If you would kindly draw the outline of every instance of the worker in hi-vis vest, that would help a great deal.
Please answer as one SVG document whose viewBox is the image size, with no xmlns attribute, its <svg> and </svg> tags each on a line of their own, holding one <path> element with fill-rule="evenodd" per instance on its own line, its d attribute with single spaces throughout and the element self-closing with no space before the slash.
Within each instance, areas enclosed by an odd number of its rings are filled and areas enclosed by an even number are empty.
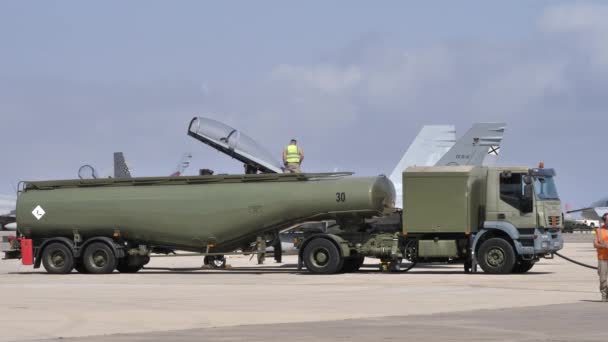
<svg viewBox="0 0 608 342">
<path fill-rule="evenodd" d="M 283 153 L 284 173 L 301 173 L 301 164 L 304 159 L 304 155 L 302 149 L 297 145 L 297 141 L 294 139 L 292 139 L 289 145 L 284 149 Z"/>
<path fill-rule="evenodd" d="M 608 213 L 605 213 L 602 217 L 603 225 L 596 230 L 596 238 L 594 241 L 594 246 L 597 250 L 598 262 L 598 273 L 600 280 L 600 290 L 602 297 L 602 302 L 608 302 L 608 226 Z"/>
</svg>

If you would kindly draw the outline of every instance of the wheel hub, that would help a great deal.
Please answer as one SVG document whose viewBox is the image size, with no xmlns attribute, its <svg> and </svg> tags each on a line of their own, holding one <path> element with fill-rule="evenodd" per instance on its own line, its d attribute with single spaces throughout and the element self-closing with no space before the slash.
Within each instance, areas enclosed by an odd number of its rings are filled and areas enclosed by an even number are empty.
<svg viewBox="0 0 608 342">
<path fill-rule="evenodd" d="M 497 267 L 503 264 L 505 259 L 505 254 L 503 250 L 499 248 L 494 248 L 489 251 L 488 252 L 486 260 L 487 260 L 488 264 L 494 267 Z"/>
<path fill-rule="evenodd" d="M 94 253 L 92 258 L 93 262 L 93 263 L 96 267 L 100 267 L 100 268 L 105 266 L 107 262 L 107 256 L 104 252 L 100 251 L 99 251 L 95 253 Z"/>
<path fill-rule="evenodd" d="M 319 267 L 323 267 L 326 266 L 329 260 L 329 251 L 323 248 L 322 248 L 315 250 L 313 254 L 313 261 L 315 265 Z"/>
<path fill-rule="evenodd" d="M 65 256 L 63 253 L 59 252 L 54 252 L 51 257 L 51 261 L 53 265 L 54 266 L 58 268 L 63 267 L 65 263 Z"/>
</svg>

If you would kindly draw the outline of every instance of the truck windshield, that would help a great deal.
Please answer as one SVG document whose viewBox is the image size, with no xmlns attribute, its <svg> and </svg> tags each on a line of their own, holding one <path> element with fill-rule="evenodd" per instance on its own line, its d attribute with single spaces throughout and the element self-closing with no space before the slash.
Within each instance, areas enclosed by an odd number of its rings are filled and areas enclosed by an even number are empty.
<svg viewBox="0 0 608 342">
<path fill-rule="evenodd" d="M 534 177 L 534 186 L 537 198 L 543 200 L 558 200 L 559 198 L 553 176 L 546 176 L 544 177 Z"/>
</svg>

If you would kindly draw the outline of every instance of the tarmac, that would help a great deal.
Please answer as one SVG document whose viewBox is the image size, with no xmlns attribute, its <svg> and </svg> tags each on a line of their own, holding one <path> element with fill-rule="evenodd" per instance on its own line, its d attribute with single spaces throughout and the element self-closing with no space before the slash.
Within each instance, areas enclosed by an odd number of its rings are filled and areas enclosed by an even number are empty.
<svg viewBox="0 0 608 342">
<path fill-rule="evenodd" d="M 242 256 L 229 258 L 230 269 L 221 271 L 200 269 L 201 257 L 156 257 L 142 272 L 135 274 L 87 275 L 75 273 L 67 275 L 51 275 L 13 260 L 0 260 L 0 341 L 51 340 L 84 341 L 233 341 L 246 339 L 250 341 L 286 340 L 353 341 L 387 340 L 446 341 L 608 341 L 608 329 L 605 324 L 608 303 L 599 303 L 598 277 L 596 271 L 572 264 L 562 259 L 542 260 L 527 274 L 511 275 L 463 274 L 461 265 L 428 264 L 418 266 L 407 273 L 391 274 L 378 272 L 376 260 L 368 258 L 362 272 L 323 276 L 297 271 L 295 256 L 285 256 L 283 264 L 276 264 L 270 257 L 262 267 L 255 264 L 255 259 Z M 568 235 L 562 254 L 595 266 L 595 251 L 591 245 L 592 235 Z"/>
</svg>

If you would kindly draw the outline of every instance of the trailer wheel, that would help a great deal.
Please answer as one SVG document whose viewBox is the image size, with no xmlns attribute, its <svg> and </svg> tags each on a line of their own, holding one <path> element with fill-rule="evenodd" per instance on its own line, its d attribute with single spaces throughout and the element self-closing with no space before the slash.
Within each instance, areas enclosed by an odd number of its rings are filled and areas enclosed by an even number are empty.
<svg viewBox="0 0 608 342">
<path fill-rule="evenodd" d="M 339 272 L 343 265 L 344 261 L 338 249 L 333 243 L 326 239 L 320 238 L 316 238 L 308 243 L 305 248 L 303 253 L 305 266 L 311 273 L 320 274 L 333 274 Z"/>
<path fill-rule="evenodd" d="M 89 273 L 96 274 L 103 274 L 112 273 L 116 267 L 117 263 L 117 260 L 111 248 L 104 243 L 99 242 L 95 242 L 86 247 L 83 258 L 83 262 L 84 266 Z"/>
<path fill-rule="evenodd" d="M 44 267 L 48 273 L 55 274 L 66 274 L 71 272 L 73 268 L 74 264 L 74 259 L 72 251 L 63 243 L 54 242 L 48 245 L 44 250 L 42 256 L 42 262 Z"/>
<path fill-rule="evenodd" d="M 479 264 L 484 271 L 484 272 L 492 274 L 508 274 L 513 270 L 515 263 L 515 254 L 512 246 L 505 240 L 501 238 L 490 238 L 482 243 L 479 249 Z"/>
<path fill-rule="evenodd" d="M 226 268 L 226 260 L 225 256 L 221 255 L 217 256 L 205 256 L 204 259 L 204 265 L 210 265 L 212 268 L 217 269 L 222 269 Z"/>
<path fill-rule="evenodd" d="M 521 274 L 525 273 L 531 270 L 535 263 L 535 261 L 533 260 L 519 260 L 515 265 L 512 271 L 512 273 Z"/>
<path fill-rule="evenodd" d="M 352 257 L 348 258 L 344 258 L 344 262 L 341 271 L 343 273 L 348 273 L 357 272 L 363 264 L 364 262 L 365 257 Z"/>
</svg>

